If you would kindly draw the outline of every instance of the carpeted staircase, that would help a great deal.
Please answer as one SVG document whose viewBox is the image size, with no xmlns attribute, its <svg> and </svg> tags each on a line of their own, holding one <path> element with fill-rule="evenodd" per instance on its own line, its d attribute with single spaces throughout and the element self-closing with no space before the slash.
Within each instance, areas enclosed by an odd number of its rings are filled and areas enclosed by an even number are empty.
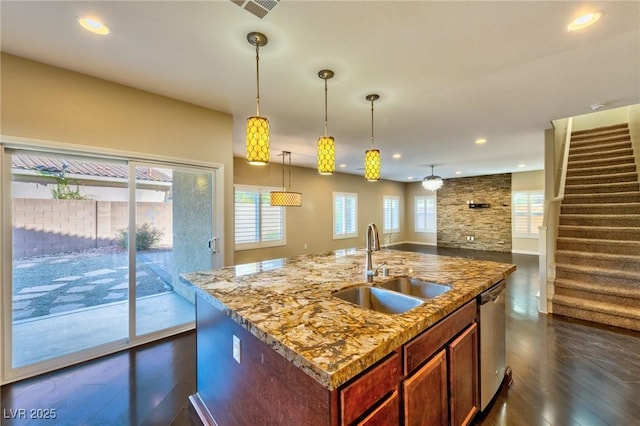
<svg viewBox="0 0 640 426">
<path fill-rule="evenodd" d="M 557 241 L 555 290 L 553 298 L 553 313 L 640 331 L 640 186 L 627 124 L 572 132 L 564 200 L 562 201 Z"/>
</svg>

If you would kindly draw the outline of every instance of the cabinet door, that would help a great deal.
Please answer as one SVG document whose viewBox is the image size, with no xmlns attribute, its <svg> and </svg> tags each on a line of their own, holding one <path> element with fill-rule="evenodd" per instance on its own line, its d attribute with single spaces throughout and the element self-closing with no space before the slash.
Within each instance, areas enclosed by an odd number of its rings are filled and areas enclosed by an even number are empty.
<svg viewBox="0 0 640 426">
<path fill-rule="evenodd" d="M 400 403 L 398 391 L 394 391 L 392 395 L 390 396 L 371 413 L 356 425 L 360 426 L 382 426 L 399 425 L 399 403 Z"/>
<path fill-rule="evenodd" d="M 448 422 L 447 364 L 446 350 L 442 350 L 437 354 L 411 377 L 403 382 L 404 408 L 404 425 L 411 425 L 422 426 L 439 425 L 446 426 Z"/>
<path fill-rule="evenodd" d="M 477 325 L 474 323 L 449 345 L 449 373 L 451 424 L 455 426 L 460 425 L 469 425 L 478 410 L 478 340 Z"/>
</svg>

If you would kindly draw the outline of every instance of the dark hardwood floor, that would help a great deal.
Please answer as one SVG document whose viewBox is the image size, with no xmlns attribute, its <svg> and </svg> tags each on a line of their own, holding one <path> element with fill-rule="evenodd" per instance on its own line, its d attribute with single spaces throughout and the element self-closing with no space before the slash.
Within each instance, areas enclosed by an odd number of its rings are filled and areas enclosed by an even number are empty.
<svg viewBox="0 0 640 426">
<path fill-rule="evenodd" d="M 512 368 L 514 383 L 509 389 L 503 388 L 486 413 L 476 418 L 475 425 L 584 425 L 640 425 L 640 333 L 556 316 L 537 314 L 538 256 L 440 248 L 414 245 L 403 245 L 395 248 L 439 254 L 515 263 L 519 269 L 508 279 L 507 302 L 507 363 Z M 2 387 L 0 419 L 2 425 L 190 425 L 191 421 L 185 398 L 195 391 L 195 334 L 190 332 L 175 337 Z M 55 409 L 57 418 L 53 420 L 17 419 L 6 418 L 24 408 L 28 417 L 31 409 Z"/>
</svg>

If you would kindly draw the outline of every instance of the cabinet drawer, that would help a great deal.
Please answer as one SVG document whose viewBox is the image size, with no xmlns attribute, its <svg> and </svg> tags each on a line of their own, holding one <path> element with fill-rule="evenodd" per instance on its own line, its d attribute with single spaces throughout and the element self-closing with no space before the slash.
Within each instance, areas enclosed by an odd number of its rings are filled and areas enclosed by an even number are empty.
<svg viewBox="0 0 640 426">
<path fill-rule="evenodd" d="M 477 313 L 477 307 L 475 299 L 461 308 L 454 312 L 408 343 L 404 345 L 403 349 L 404 367 L 404 374 L 407 375 L 411 373 L 453 338 L 469 324 L 476 320 Z"/>
<path fill-rule="evenodd" d="M 382 426 L 399 425 L 400 419 L 399 413 L 400 407 L 400 401 L 398 391 L 394 391 L 392 395 L 390 396 L 373 411 L 357 424 L 357 426 Z"/>
<path fill-rule="evenodd" d="M 351 424 L 374 405 L 387 394 L 397 389 L 401 372 L 400 355 L 395 351 L 394 353 L 367 371 L 340 390 L 340 400 L 342 424 L 347 425 Z"/>
</svg>

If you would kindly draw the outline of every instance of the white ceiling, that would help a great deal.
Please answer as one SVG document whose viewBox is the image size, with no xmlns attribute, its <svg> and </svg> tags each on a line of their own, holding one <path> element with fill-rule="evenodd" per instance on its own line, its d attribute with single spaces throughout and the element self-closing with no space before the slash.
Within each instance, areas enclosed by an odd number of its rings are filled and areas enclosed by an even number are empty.
<svg viewBox="0 0 640 426">
<path fill-rule="evenodd" d="M 244 156 L 244 128 L 246 117 L 255 114 L 255 48 L 246 41 L 247 32 L 261 31 L 270 39 L 260 51 L 261 112 L 271 123 L 272 161 L 281 150 L 291 151 L 293 164 L 315 167 L 316 140 L 324 131 L 324 84 L 317 74 L 323 68 L 333 69 L 335 76 L 329 83 L 329 133 L 336 138 L 338 164 L 347 164 L 341 172 L 361 174 L 364 152 L 370 145 L 371 114 L 366 94 L 380 93 L 380 100 L 375 102 L 375 146 L 382 151 L 382 178 L 407 182 L 409 176 L 419 179 L 430 173 L 427 165 L 436 164 L 435 172 L 443 177 L 466 176 L 543 169 L 543 135 L 551 120 L 590 112 L 590 104 L 607 103 L 610 108 L 640 103 L 640 2 L 498 1 L 282 1 L 262 20 L 229 1 L 1 1 L 1 50 L 17 55 L 230 113 L 234 118 L 234 154 Z M 566 32 L 567 21 L 594 8 L 606 12 L 598 24 L 579 32 Z M 75 20 L 80 15 L 97 15 L 112 29 L 109 36 L 97 36 L 80 29 Z M 489 141 L 480 147 L 473 142 L 481 136 Z M 392 153 L 401 153 L 402 159 L 392 159 Z"/>
</svg>

